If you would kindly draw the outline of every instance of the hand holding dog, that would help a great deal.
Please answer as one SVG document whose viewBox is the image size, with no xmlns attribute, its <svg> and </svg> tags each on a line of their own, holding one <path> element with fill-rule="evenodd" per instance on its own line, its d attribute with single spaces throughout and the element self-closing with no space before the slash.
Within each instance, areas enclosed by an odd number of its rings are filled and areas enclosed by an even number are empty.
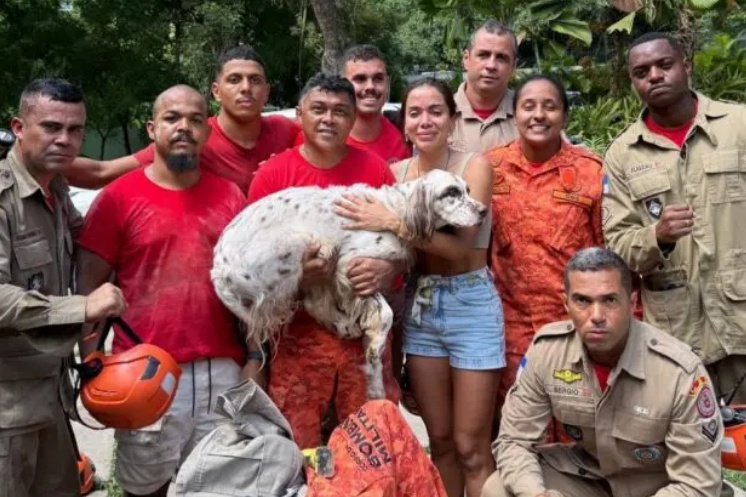
<svg viewBox="0 0 746 497">
<path fill-rule="evenodd" d="M 361 198 L 353 195 L 345 194 L 343 198 L 335 200 L 335 213 L 351 221 L 350 223 L 343 224 L 343 228 L 353 230 L 382 231 L 390 231 L 396 233 L 400 225 L 400 218 L 377 199 L 369 195 Z"/>
<path fill-rule="evenodd" d="M 353 286 L 353 290 L 360 296 L 367 296 L 390 289 L 394 279 L 401 271 L 400 265 L 396 263 L 382 259 L 366 258 L 356 258 L 349 262 L 347 275 Z"/>
<path fill-rule="evenodd" d="M 301 290 L 306 289 L 317 284 L 325 282 L 331 279 L 335 266 L 335 262 L 331 260 L 323 258 L 319 256 L 320 246 L 318 243 L 311 243 L 306 249 L 302 258 L 302 269 L 303 271 L 300 286 Z"/>
</svg>

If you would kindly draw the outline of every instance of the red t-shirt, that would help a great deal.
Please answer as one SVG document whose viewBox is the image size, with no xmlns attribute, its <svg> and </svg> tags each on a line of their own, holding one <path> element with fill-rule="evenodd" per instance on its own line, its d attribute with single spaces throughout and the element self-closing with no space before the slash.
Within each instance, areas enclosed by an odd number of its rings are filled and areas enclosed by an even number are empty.
<svg viewBox="0 0 746 497">
<path fill-rule="evenodd" d="M 494 113 L 497 108 L 497 107 L 490 109 L 477 109 L 472 107 L 473 112 L 482 120 L 484 120 L 488 118 Z"/>
<path fill-rule="evenodd" d="M 654 121 L 649 113 L 645 116 L 644 121 L 649 130 L 653 133 L 668 139 L 681 148 L 684 143 L 689 132 L 696 118 L 696 115 L 698 104 L 695 100 L 695 117 L 680 127 L 672 128 L 666 128 L 661 126 L 654 122 Z"/>
<path fill-rule="evenodd" d="M 254 147 L 250 149 L 244 147 L 237 143 L 227 136 L 218 123 L 216 116 L 209 117 L 208 122 L 212 131 L 200 154 L 200 166 L 203 171 L 208 171 L 231 181 L 238 185 L 242 192 L 246 192 L 259 165 L 272 156 L 280 153 L 292 147 L 301 129 L 296 122 L 282 116 L 275 116 L 261 117 L 260 134 Z M 150 165 L 154 159 L 154 144 L 152 144 L 133 155 L 141 165 Z"/>
<path fill-rule="evenodd" d="M 213 260 L 213 250 L 222 231 L 245 205 L 245 199 L 237 186 L 208 172 L 203 172 L 197 184 L 187 190 L 168 190 L 157 185 L 147 178 L 143 168 L 125 175 L 108 186 L 99 194 L 88 212 L 79 242 L 83 248 L 98 255 L 113 267 L 116 274 L 116 283 L 122 290 L 128 305 L 123 317 L 144 342 L 159 346 L 168 352 L 180 363 L 191 362 L 200 358 L 229 357 L 241 365 L 245 362 L 243 347 L 235 332 L 235 319 L 216 295 L 209 275 Z M 114 352 L 129 349 L 133 344 L 124 334 L 115 333 Z"/>
<path fill-rule="evenodd" d="M 373 141 L 367 142 L 357 140 L 350 135 L 346 140 L 347 144 L 367 151 L 377 155 L 390 164 L 403 160 L 411 156 L 411 152 L 404 142 L 402 134 L 387 118 L 383 117 L 381 132 Z M 295 144 L 300 146 L 304 141 L 304 137 L 303 133 L 298 133 Z"/>
<path fill-rule="evenodd" d="M 331 186 L 350 186 L 357 183 L 362 183 L 377 188 L 386 185 L 395 185 L 396 179 L 384 160 L 369 152 L 349 146 L 347 156 L 331 169 L 320 169 L 309 162 L 300 154 L 300 147 L 296 147 L 271 159 L 259 169 L 248 193 L 248 202 L 252 203 L 279 191 L 292 187 L 315 186 L 325 188 Z M 304 311 L 297 312 L 292 323 L 293 328 L 315 326 L 315 320 Z"/>
<path fill-rule="evenodd" d="M 329 169 L 320 169 L 309 162 L 300 154 L 300 147 L 296 147 L 280 154 L 267 161 L 257 172 L 248 192 L 248 202 L 252 203 L 262 198 L 287 188 L 309 186 L 316 186 L 324 188 L 331 186 L 350 186 L 357 183 L 364 183 L 376 188 L 386 185 L 392 185 L 396 183 L 395 177 L 384 160 L 369 152 L 353 147 L 348 147 L 348 155 L 335 166 Z"/>
<path fill-rule="evenodd" d="M 600 365 L 595 363 L 593 364 L 595 372 L 597 378 L 602 392 L 606 391 L 608 384 L 608 380 L 610 373 L 613 368 Z"/>
</svg>

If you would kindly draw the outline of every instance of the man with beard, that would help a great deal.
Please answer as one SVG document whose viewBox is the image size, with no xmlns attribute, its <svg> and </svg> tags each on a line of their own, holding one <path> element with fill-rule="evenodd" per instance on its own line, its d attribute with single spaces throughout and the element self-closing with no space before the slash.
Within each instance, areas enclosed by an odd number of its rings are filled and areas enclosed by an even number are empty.
<svg viewBox="0 0 746 497">
<path fill-rule="evenodd" d="M 365 361 L 362 340 L 343 340 L 325 329 L 301 309 L 289 325 L 276 350 L 270 353 L 271 358 L 268 393 L 290 424 L 296 443 L 302 448 L 317 447 L 321 442 L 321 420 L 331 401 L 335 404 L 340 419 L 344 419 L 367 401 L 366 382 L 362 367 Z M 349 186 L 359 182 L 376 187 L 395 184 L 395 179 L 385 161 L 372 153 L 347 145 L 346 141 L 356 119 L 355 93 L 352 84 L 342 77 L 319 74 L 310 79 L 301 93 L 298 111 L 305 139 L 304 143 L 269 160 L 258 172 L 249 190 L 248 201 L 253 202 L 286 188 L 309 186 Z M 401 268 L 390 262 L 376 259 L 360 258 L 350 262 L 348 275 L 356 292 L 367 295 L 390 289 Z M 308 247 L 304 257 L 301 290 L 330 277 L 335 268 L 334 262 L 318 257 L 319 244 Z M 398 403 L 399 391 L 390 366 L 391 350 L 387 345 L 384 354 L 384 383 L 387 398 Z M 249 375 L 264 387 L 260 351 L 250 351 Z"/>
<path fill-rule="evenodd" d="M 451 136 L 451 146 L 458 150 L 481 153 L 495 147 L 507 145 L 518 137 L 513 117 L 513 91 L 507 87 L 516 68 L 518 43 L 515 35 L 509 27 L 494 20 L 488 20 L 473 33 L 463 55 L 463 64 L 466 75 L 466 81 L 460 85 L 455 96 L 457 107 L 457 116 L 456 125 Z"/>
<path fill-rule="evenodd" d="M 217 71 L 211 89 L 213 97 L 221 106 L 217 116 L 210 117 L 206 122 L 212 131 L 201 153 L 200 168 L 229 180 L 238 185 L 242 192 L 246 192 L 259 164 L 272 156 L 292 147 L 300 130 L 296 122 L 281 116 L 262 116 L 261 113 L 269 97 L 270 89 L 263 60 L 250 46 L 242 45 L 228 50 L 219 57 Z M 136 154 L 109 161 L 99 161 L 82 158 L 76 160 L 66 175 L 71 185 L 83 188 L 101 188 L 119 176 L 139 167 L 148 165 L 154 161 L 155 146 L 152 144 Z"/>
<path fill-rule="evenodd" d="M 210 133 L 205 99 L 194 89 L 180 84 L 167 90 L 156 99 L 148 131 L 155 144 L 155 156 L 152 164 L 123 176 L 104 189 L 88 212 L 80 241 L 82 249 L 80 263 L 87 271 L 80 276 L 79 288 L 84 294 L 112 277 L 121 286 L 130 306 L 122 316 L 146 343 L 157 345 L 171 354 L 183 371 L 173 404 L 161 420 L 153 425 L 137 431 L 117 430 L 116 474 L 127 495 L 166 496 L 169 483 L 180 462 L 203 436 L 214 428 L 219 418 L 214 412 L 217 395 L 240 381 L 241 369 L 245 362 L 244 346 L 238 339 L 235 320 L 215 294 L 209 275 L 215 245 L 223 229 L 244 206 L 243 194 L 236 185 L 207 171 L 200 170 L 200 152 Z M 114 341 L 114 352 L 120 352 L 135 345 L 117 329 Z M 89 339 L 81 352 L 85 355 L 94 345 Z"/>
<path fill-rule="evenodd" d="M 687 343 L 700 356 L 707 367 L 718 397 L 731 393 L 746 372 L 746 177 L 746 110 L 744 106 L 712 100 L 689 88 L 691 66 L 677 40 L 659 33 L 649 33 L 632 42 L 628 57 L 628 69 L 634 86 L 645 106 L 642 116 L 613 142 L 605 157 L 603 230 L 608 246 L 619 254 L 643 279 L 642 297 L 647 321 Z M 746 403 L 746 384 L 735 393 L 734 403 Z"/>
</svg>

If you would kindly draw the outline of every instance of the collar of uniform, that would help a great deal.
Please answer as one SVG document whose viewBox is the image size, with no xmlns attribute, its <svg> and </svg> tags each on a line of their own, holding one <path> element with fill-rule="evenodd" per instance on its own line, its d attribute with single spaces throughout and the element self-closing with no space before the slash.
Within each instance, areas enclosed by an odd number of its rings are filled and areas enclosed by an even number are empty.
<svg viewBox="0 0 746 497">
<path fill-rule="evenodd" d="M 467 119 L 481 120 L 474 111 L 469 100 L 465 92 L 466 86 L 466 82 L 462 82 L 454 96 L 457 112 L 462 118 Z M 488 124 L 501 119 L 506 119 L 513 116 L 513 98 L 514 94 L 513 90 L 508 89 L 502 99 L 495 112 L 486 119 L 483 123 Z"/>
<path fill-rule="evenodd" d="M 645 380 L 645 368 L 644 359 L 646 352 L 646 333 L 637 320 L 632 319 L 630 322 L 630 329 L 625 348 L 617 364 L 617 368 L 626 370 L 631 375 L 641 380 Z"/>
<path fill-rule="evenodd" d="M 574 165 L 575 160 L 575 155 L 573 152 L 573 146 L 564 140 L 561 140 L 561 146 L 559 151 L 547 161 L 539 167 L 532 165 L 524 156 L 520 142 L 520 139 L 517 139 L 509 145 L 509 153 L 506 157 L 516 158 L 509 161 L 511 163 L 526 173 L 530 176 L 537 176 L 562 167 Z"/>
<path fill-rule="evenodd" d="M 726 106 L 717 101 L 712 100 L 700 93 L 696 92 L 692 92 L 696 97 L 698 101 L 698 110 L 693 124 L 704 132 L 713 145 L 717 145 L 717 138 L 710 129 L 709 122 L 710 119 L 723 117 L 728 114 L 728 110 Z M 667 140 L 652 133 L 644 122 L 644 120 L 648 112 L 646 107 L 641 113 L 630 129 L 631 132 L 627 140 L 627 145 L 633 145 L 641 141 L 658 146 L 662 148 L 667 148 L 678 150 L 674 144 Z"/>
<path fill-rule="evenodd" d="M 18 188 L 19 196 L 22 198 L 26 198 L 31 196 L 37 191 L 42 191 L 42 189 L 38 183 L 30 173 L 25 165 L 21 161 L 17 147 L 13 147 L 8 155 L 8 163 L 14 175 Z"/>
<path fill-rule="evenodd" d="M 644 359 L 646 350 L 646 342 L 645 331 L 636 320 L 632 320 L 630 324 L 630 331 L 625 348 L 617 364 L 617 368 L 626 370 L 631 375 L 639 379 L 645 379 Z M 570 352 L 569 359 L 572 364 L 581 364 L 587 355 L 581 337 L 576 331 L 573 343 L 573 347 Z M 571 322 L 567 327 L 572 327 Z"/>
<path fill-rule="evenodd" d="M 569 358 L 570 362 L 574 365 L 581 365 L 583 362 L 586 355 L 584 350 L 584 346 L 581 338 L 579 334 L 575 329 L 572 321 L 568 321 L 568 330 L 575 330 L 572 348 L 570 352 Z"/>
<path fill-rule="evenodd" d="M 17 183 L 20 198 L 28 198 L 38 191 L 44 194 L 43 190 L 36 180 L 30 173 L 27 168 L 21 161 L 16 147 L 13 147 L 8 155 L 8 163 L 14 175 L 15 181 Z M 56 193 L 59 198 L 69 190 L 68 185 L 65 179 L 61 175 L 57 174 L 52 179 L 49 186 L 51 192 Z"/>
</svg>

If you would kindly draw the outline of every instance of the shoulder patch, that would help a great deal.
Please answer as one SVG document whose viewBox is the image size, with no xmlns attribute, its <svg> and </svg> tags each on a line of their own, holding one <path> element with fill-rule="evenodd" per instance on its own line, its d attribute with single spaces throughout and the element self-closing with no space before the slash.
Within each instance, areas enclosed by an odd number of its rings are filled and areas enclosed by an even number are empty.
<svg viewBox="0 0 746 497">
<path fill-rule="evenodd" d="M 533 341 L 535 343 L 542 339 L 549 339 L 555 337 L 563 337 L 574 334 L 575 330 L 574 326 L 571 321 L 563 321 L 561 322 L 557 322 L 546 325 L 539 330 L 536 334 Z"/>
<path fill-rule="evenodd" d="M 688 373 L 693 373 L 702 362 L 699 358 L 688 346 L 664 333 L 653 328 L 653 333 L 648 333 L 647 344 L 648 348 L 659 355 L 665 357 L 674 362 L 684 369 Z"/>
<path fill-rule="evenodd" d="M 600 167 L 602 166 L 602 159 L 598 156 L 592 151 L 581 146 L 575 145 L 571 145 L 570 149 L 574 155 L 583 158 L 590 160 L 595 163 Z"/>
<path fill-rule="evenodd" d="M 612 140 L 604 153 L 604 158 L 614 146 L 623 146 L 621 142 L 624 142 L 624 145 L 629 145 L 636 141 L 638 133 L 634 132 L 634 127 L 641 122 L 641 114 L 637 119 L 626 125 Z M 631 140 L 633 136 L 635 139 Z"/>
<path fill-rule="evenodd" d="M 0 162 L 0 191 L 3 191 L 11 187 L 15 183 L 15 179 L 13 174 L 9 167 L 8 168 L 7 162 L 4 160 Z"/>
<path fill-rule="evenodd" d="M 494 168 L 500 165 L 508 152 L 510 144 L 501 146 L 495 147 L 485 152 L 483 156 Z"/>
</svg>

